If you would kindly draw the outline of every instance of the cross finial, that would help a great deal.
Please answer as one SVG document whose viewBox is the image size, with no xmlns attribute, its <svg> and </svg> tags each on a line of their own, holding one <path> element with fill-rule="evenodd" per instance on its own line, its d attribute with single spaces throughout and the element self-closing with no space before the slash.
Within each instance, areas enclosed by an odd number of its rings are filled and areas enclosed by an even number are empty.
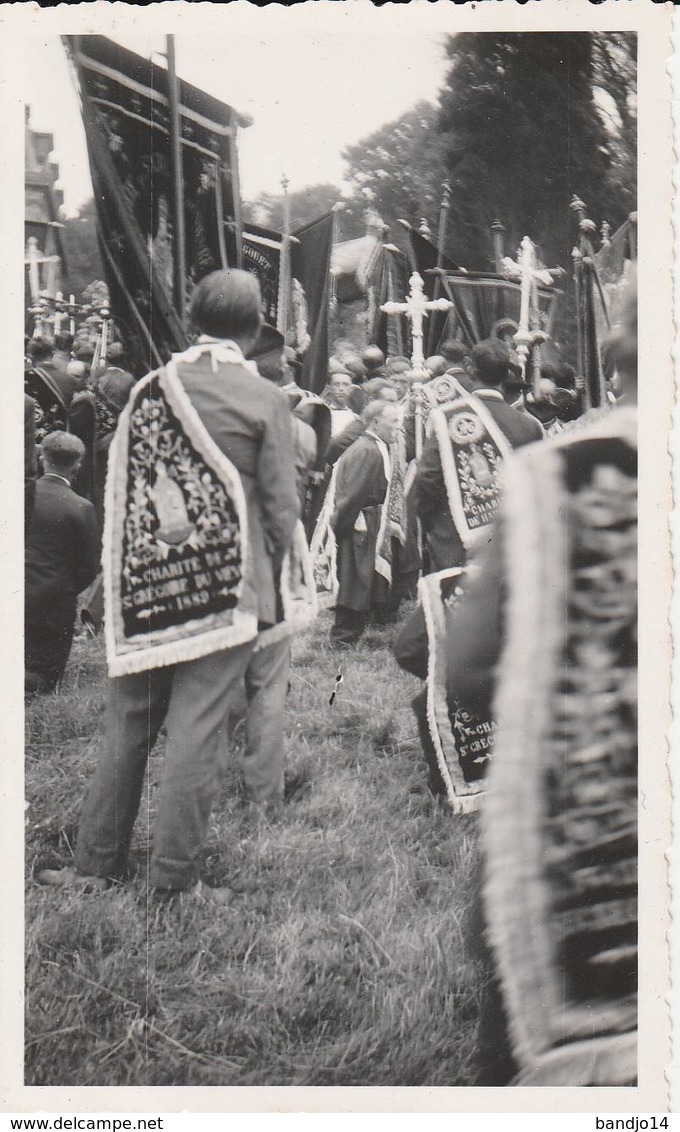
<svg viewBox="0 0 680 1132">
<path fill-rule="evenodd" d="M 423 335 L 423 321 L 431 311 L 442 311 L 449 310 L 453 305 L 449 299 L 441 298 L 428 302 L 424 292 L 424 283 L 422 277 L 415 271 L 409 279 L 410 290 L 404 303 L 388 302 L 381 306 L 381 310 L 388 314 L 404 314 L 411 323 L 413 346 L 411 362 L 413 370 L 419 373 L 424 373 Z"/>
</svg>

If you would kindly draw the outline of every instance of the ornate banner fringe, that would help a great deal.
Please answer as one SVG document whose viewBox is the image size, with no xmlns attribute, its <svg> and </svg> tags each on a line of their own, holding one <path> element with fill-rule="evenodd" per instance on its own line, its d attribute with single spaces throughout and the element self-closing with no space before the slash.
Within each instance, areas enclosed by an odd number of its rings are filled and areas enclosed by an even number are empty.
<svg viewBox="0 0 680 1132">
<path fill-rule="evenodd" d="M 249 641 L 257 635 L 257 616 L 238 609 L 248 548 L 246 503 L 238 472 L 211 439 L 178 378 L 176 366 L 185 356 L 177 354 L 165 369 L 150 374 L 135 385 L 111 447 L 106 489 L 103 553 L 106 652 L 110 676 L 116 677 L 195 659 Z M 142 586 L 130 588 L 145 572 L 177 560 L 177 577 L 171 576 L 156 606 L 149 577 L 146 595 Z M 173 450 L 164 465 L 159 446 L 164 415 L 174 417 L 181 427 L 166 428 L 167 442 Z M 159 618 L 160 614 L 166 624 L 145 631 L 130 627 L 132 620 Z M 140 448 L 140 466 L 135 477 L 129 467 L 132 442 Z M 221 518 L 233 524 L 228 543 L 214 529 Z M 188 506 L 199 517 L 210 506 L 214 511 L 199 527 L 189 520 Z M 185 496 L 175 477 L 180 464 L 189 487 Z M 139 535 L 137 547 L 127 545 L 131 530 Z M 141 414 L 143 424 L 133 418 L 146 397 L 147 403 Z M 150 530 L 152 508 L 158 519 L 158 529 Z M 179 561 L 188 546 L 192 552 L 192 560 Z M 155 480 L 151 485 L 151 465 L 155 462 Z"/>
<path fill-rule="evenodd" d="M 455 814 L 471 813 L 479 809 L 485 790 L 485 783 L 481 780 L 466 782 L 459 760 L 459 747 L 452 725 L 446 683 L 447 666 L 446 613 L 441 591 L 442 581 L 457 580 L 456 590 L 459 596 L 462 592 L 461 586 L 470 572 L 469 568 L 453 568 L 423 577 L 419 582 L 419 593 L 425 617 L 428 639 L 427 709 L 428 724 L 441 775 L 446 787 L 448 800 Z M 481 725 L 489 737 L 483 750 L 490 750 L 493 724 L 459 713 L 461 728 L 476 734 Z"/>
</svg>

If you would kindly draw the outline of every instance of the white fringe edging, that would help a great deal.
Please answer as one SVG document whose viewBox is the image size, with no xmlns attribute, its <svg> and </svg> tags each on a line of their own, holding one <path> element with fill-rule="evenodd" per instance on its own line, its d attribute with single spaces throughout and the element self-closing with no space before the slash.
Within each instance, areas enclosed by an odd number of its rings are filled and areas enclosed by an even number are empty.
<svg viewBox="0 0 680 1132">
<path fill-rule="evenodd" d="M 438 586 L 441 576 L 454 577 L 465 573 L 464 568 L 454 568 L 419 579 L 418 587 L 426 623 L 429 647 L 428 654 L 427 693 L 426 701 L 428 726 L 435 750 L 437 761 L 447 792 L 447 798 L 455 815 L 477 812 L 480 808 L 485 791 L 480 784 L 466 784 L 459 769 L 460 789 L 456 789 L 443 745 L 437 707 L 438 687 L 437 626 L 445 635 L 445 624 L 443 620 L 443 610 L 434 607 L 428 578 L 433 578 Z M 451 760 L 458 759 L 455 740 L 451 732 Z M 441 721 L 441 728 L 451 731 L 447 707 L 445 720 Z"/>
</svg>

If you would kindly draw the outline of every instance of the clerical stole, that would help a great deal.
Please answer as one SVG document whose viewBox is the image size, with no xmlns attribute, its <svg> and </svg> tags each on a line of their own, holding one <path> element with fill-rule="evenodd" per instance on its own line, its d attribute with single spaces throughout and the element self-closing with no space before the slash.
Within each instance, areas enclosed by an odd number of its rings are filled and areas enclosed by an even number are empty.
<svg viewBox="0 0 680 1132">
<path fill-rule="evenodd" d="M 225 351 L 217 346 L 197 347 L 173 358 L 168 366 L 145 377 L 135 387 L 120 420 L 110 453 L 106 490 L 104 543 L 105 631 L 109 674 L 114 677 L 194 659 L 254 638 L 258 630 L 256 616 L 239 608 L 248 544 L 246 503 L 238 471 L 211 439 L 177 375 L 177 361 L 188 362 L 204 349 Z"/>
<path fill-rule="evenodd" d="M 337 475 L 337 462 L 333 468 L 331 476 L 310 543 L 310 554 L 316 595 L 320 608 L 330 608 L 336 603 L 339 586 L 337 568 L 337 541 L 331 525 L 331 519 L 335 505 L 335 494 Z"/>
<path fill-rule="evenodd" d="M 494 726 L 492 720 L 479 718 L 461 709 L 447 693 L 447 610 L 454 610 L 462 599 L 470 568 L 453 568 L 424 576 L 419 583 L 419 594 L 425 617 L 428 639 L 427 708 L 428 725 L 448 799 L 455 813 L 468 813 L 478 809 L 483 793 L 485 773 L 493 750 Z"/>
<path fill-rule="evenodd" d="M 463 546 L 468 549 L 479 541 L 484 529 L 494 520 L 500 501 L 500 469 L 512 448 L 481 400 L 472 395 L 462 394 L 456 399 L 431 410 L 430 424 L 438 443 L 441 464 L 451 516 Z"/>
<path fill-rule="evenodd" d="M 634 411 L 619 409 L 590 431 L 525 450 L 508 465 L 502 530 L 507 588 L 505 639 L 495 706 L 498 728 L 483 825 L 487 875 L 485 895 L 489 928 L 506 1004 L 515 1056 L 521 1068 L 518 1085 L 632 1086 L 636 1082 L 637 972 L 637 454 Z"/>
</svg>

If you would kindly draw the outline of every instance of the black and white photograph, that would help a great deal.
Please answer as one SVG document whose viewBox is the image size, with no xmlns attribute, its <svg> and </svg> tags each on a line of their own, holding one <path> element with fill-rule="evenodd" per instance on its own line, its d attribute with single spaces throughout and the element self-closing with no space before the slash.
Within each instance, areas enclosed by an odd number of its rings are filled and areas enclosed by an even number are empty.
<svg viewBox="0 0 680 1132">
<path fill-rule="evenodd" d="M 670 83 L 663 102 L 670 5 L 583 5 L 506 5 L 356 3 L 280 6 L 158 5 L 156 14 L 117 4 L 38 12 L 16 40 L 22 59 L 24 268 L 5 257 L 23 324 L 23 558 L 23 809 L 24 843 L 21 1070 L 23 1091 L 159 1089 L 172 1109 L 172 1088 L 440 1089 L 442 1110 L 483 1106 L 490 1087 L 500 1108 L 560 1108 L 560 1090 L 583 1110 L 666 1111 L 669 1056 L 666 853 L 670 847 L 670 790 L 665 770 L 671 675 L 668 639 L 672 281 Z M 638 484 L 641 517 L 656 528 L 638 539 Z"/>
</svg>

